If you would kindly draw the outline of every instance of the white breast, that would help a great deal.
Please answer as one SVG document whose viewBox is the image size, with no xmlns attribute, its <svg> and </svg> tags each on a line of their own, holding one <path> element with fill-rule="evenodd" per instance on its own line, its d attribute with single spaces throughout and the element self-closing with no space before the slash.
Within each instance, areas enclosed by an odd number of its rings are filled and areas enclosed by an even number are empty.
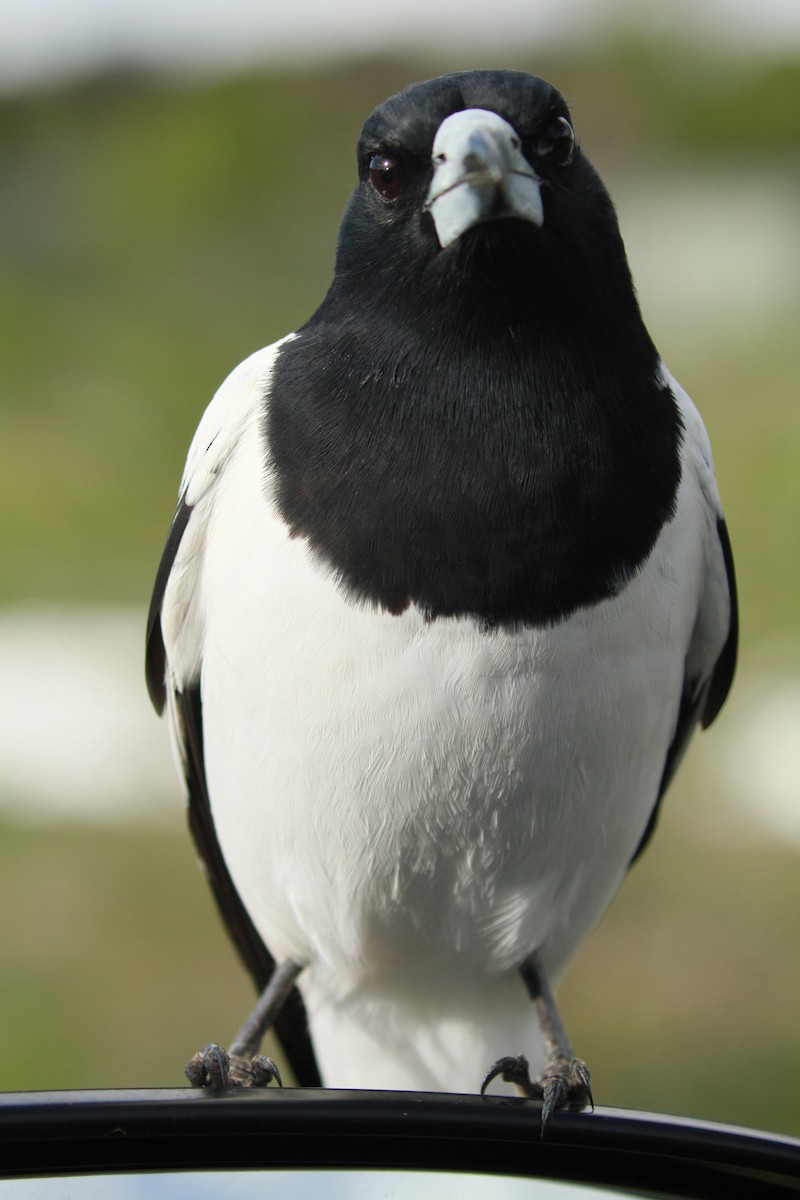
<svg viewBox="0 0 800 1200">
<path fill-rule="evenodd" d="M 311 964 L 303 983 L 327 1080 L 346 1085 L 355 1058 L 361 1087 L 368 1060 L 380 1086 L 426 1086 L 438 1052 L 451 1070 L 491 1008 L 498 1035 L 533 1037 L 528 1000 L 513 968 L 535 947 L 555 977 L 606 906 L 625 871 L 650 816 L 677 713 L 684 667 L 702 589 L 706 521 L 695 475 L 685 472 L 677 511 L 645 567 L 620 595 L 548 629 L 482 633 L 471 620 L 425 621 L 413 607 L 396 617 L 351 603 L 301 539 L 290 539 L 265 487 L 260 424 L 254 415 L 209 503 L 199 596 L 203 627 L 202 672 L 206 765 L 217 833 L 235 884 L 274 957 Z M 433 1039 L 421 1067 L 384 1050 L 396 1025 L 399 1046 L 409 1020 Z M 524 1048 L 504 1042 L 497 1055 Z"/>
</svg>

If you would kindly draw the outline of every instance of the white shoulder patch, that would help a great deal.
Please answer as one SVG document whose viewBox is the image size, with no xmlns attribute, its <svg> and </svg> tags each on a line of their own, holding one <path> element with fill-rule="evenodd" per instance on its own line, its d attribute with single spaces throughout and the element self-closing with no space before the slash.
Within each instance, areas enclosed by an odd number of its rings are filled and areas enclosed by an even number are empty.
<svg viewBox="0 0 800 1200">
<path fill-rule="evenodd" d="M 727 639 L 731 617 L 731 595 L 718 524 L 724 516 L 715 474 L 710 442 L 703 420 L 688 394 L 661 363 L 658 381 L 670 389 L 677 402 L 684 426 L 683 470 L 693 472 L 698 484 L 701 504 L 705 506 L 705 574 L 695 625 L 686 660 L 686 676 L 697 687 L 702 687 L 713 671 Z"/>
<path fill-rule="evenodd" d="M 684 446 L 683 461 L 693 466 L 702 490 L 706 502 L 716 518 L 722 517 L 722 507 L 715 475 L 713 458 L 710 441 L 702 417 L 686 391 L 671 375 L 662 361 L 659 367 L 658 382 L 670 390 L 676 401 L 684 426 Z"/>
<path fill-rule="evenodd" d="M 200 671 L 204 629 L 204 616 L 200 585 L 206 537 L 220 483 L 224 480 L 225 467 L 242 439 L 262 417 L 272 372 L 279 348 L 296 334 L 291 335 L 253 354 L 236 367 L 220 387 L 203 415 L 190 447 L 181 485 L 180 497 L 192 510 L 173 564 L 165 592 L 161 616 L 161 625 L 167 660 L 167 670 L 173 687 L 181 690 L 197 681 Z"/>
<path fill-rule="evenodd" d="M 193 508 L 220 473 L 238 442 L 240 436 L 264 398 L 279 348 L 297 335 L 293 333 L 273 344 L 252 354 L 235 368 L 219 388 L 202 417 L 190 446 L 181 484 L 180 495 Z"/>
</svg>

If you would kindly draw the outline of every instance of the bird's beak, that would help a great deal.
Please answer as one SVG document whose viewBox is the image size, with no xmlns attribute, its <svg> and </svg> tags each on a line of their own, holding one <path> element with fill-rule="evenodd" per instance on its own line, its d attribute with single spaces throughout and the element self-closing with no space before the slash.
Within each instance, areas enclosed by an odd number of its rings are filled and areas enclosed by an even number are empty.
<svg viewBox="0 0 800 1200">
<path fill-rule="evenodd" d="M 538 178 L 521 151 L 519 138 L 512 126 L 497 114 L 483 109 L 467 109 L 453 114 L 444 120 L 437 131 L 432 150 L 433 175 L 425 206 L 432 216 L 441 248 L 448 246 L 477 224 L 504 218 L 522 219 L 541 227 L 543 221 L 543 210 Z"/>
</svg>

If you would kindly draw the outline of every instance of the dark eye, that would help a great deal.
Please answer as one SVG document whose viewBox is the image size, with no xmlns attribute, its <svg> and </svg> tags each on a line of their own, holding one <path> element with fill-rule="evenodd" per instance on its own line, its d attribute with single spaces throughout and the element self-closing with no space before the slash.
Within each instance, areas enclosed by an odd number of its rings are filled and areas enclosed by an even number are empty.
<svg viewBox="0 0 800 1200">
<path fill-rule="evenodd" d="M 400 170 L 395 159 L 383 154 L 375 154 L 369 162 L 369 180 L 377 192 L 386 200 L 394 200 L 399 194 L 402 182 Z"/>
<path fill-rule="evenodd" d="M 570 161 L 574 152 L 575 138 L 573 129 L 566 117 L 558 117 L 546 127 L 539 139 L 536 148 L 539 156 L 547 156 L 548 160 L 556 165 L 561 166 L 567 165 Z"/>
</svg>

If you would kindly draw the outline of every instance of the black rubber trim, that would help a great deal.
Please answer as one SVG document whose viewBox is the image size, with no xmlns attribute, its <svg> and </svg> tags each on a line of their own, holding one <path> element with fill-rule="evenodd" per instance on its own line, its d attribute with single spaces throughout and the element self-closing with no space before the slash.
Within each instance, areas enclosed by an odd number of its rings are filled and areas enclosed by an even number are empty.
<svg viewBox="0 0 800 1200">
<path fill-rule="evenodd" d="M 588 1113 L 557 1113 L 541 1141 L 538 1104 L 529 1101 L 431 1094 L 291 1089 L 218 1094 L 179 1089 L 150 1091 L 110 1091 L 8 1094 L 0 1096 L 0 1174 L 11 1176 L 161 1170 L 328 1168 L 420 1169 L 536 1177 L 630 1189 L 654 1197 L 772 1197 L 800 1193 L 800 1141 L 711 1123 L 606 1109 Z"/>
</svg>

